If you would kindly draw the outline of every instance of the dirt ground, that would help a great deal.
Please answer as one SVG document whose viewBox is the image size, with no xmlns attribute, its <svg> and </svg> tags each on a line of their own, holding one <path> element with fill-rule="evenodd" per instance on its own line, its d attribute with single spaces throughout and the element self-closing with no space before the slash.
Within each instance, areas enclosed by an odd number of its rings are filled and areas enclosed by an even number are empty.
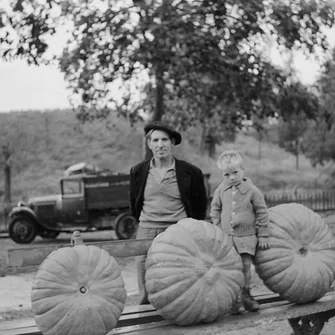
<svg viewBox="0 0 335 335">
<path fill-rule="evenodd" d="M 37 267 L 33 267 L 28 269 L 13 269 L 9 271 L 6 268 L 6 249 L 10 248 L 27 247 L 27 246 L 18 245 L 6 237 L 0 235 L 0 297 L 0 321 L 13 320 L 28 317 L 33 317 L 30 307 L 30 285 Z M 292 331 L 287 321 L 269 323 L 261 324 L 256 327 L 249 328 L 227 332 L 224 334 L 231 335 L 291 335 Z M 128 297 L 126 305 L 136 305 L 138 301 L 137 291 L 135 262 L 135 258 L 125 258 L 123 259 L 118 259 L 119 265 L 127 277 L 128 282 L 128 286 L 127 290 L 132 292 Z M 111 232 L 88 233 L 83 235 L 84 242 L 93 241 L 109 240 L 115 238 L 115 234 Z M 252 284 L 252 292 L 258 294 L 264 292 L 269 292 L 257 275 L 253 271 Z M 335 317 L 325 325 L 321 335 L 335 335 Z M 19 285 L 21 287 L 5 286 L 5 277 L 10 277 L 13 285 L 14 278 L 27 279 L 26 285 Z M 66 244 L 70 242 L 71 234 L 61 234 L 53 243 Z M 5 300 L 15 302 L 17 298 L 22 299 L 23 303 L 12 308 L 1 308 L 5 306 Z M 333 232 L 335 227 L 335 215 L 326 217 L 325 221 L 330 225 Z M 40 238 L 36 238 L 34 245 L 46 245 L 51 242 Z"/>
</svg>

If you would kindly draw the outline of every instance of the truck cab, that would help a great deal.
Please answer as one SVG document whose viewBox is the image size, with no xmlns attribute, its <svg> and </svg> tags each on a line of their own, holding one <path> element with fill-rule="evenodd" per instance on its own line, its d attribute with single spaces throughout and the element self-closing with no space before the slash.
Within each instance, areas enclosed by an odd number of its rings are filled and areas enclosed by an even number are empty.
<svg viewBox="0 0 335 335">
<path fill-rule="evenodd" d="M 61 191 L 61 199 L 60 220 L 64 225 L 68 224 L 73 225 L 71 224 L 83 225 L 87 224 L 88 218 L 88 213 L 86 209 L 85 202 L 84 183 L 83 178 L 74 177 L 72 178 L 64 178 L 60 181 Z"/>
</svg>

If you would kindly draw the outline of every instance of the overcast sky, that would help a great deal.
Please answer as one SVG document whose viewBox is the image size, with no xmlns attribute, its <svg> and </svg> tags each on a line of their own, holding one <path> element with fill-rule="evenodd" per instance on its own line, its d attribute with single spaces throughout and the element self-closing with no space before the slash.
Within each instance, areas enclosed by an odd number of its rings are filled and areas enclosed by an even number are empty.
<svg viewBox="0 0 335 335">
<path fill-rule="evenodd" d="M 58 69 L 44 66 L 29 66 L 23 61 L 7 62 L 0 61 L 0 112 L 5 112 L 21 110 L 38 110 L 70 107 L 68 97 L 70 94 L 63 76 Z M 317 63 L 307 59 L 300 53 L 295 60 L 296 66 L 298 69 L 301 80 L 307 84 L 312 84 L 317 76 L 319 69 Z M 330 45 L 335 46 L 335 28 L 328 33 Z M 56 50 L 64 40 L 60 37 L 53 41 L 52 49 Z M 281 59 L 274 50 L 272 57 L 275 63 L 280 63 Z"/>
</svg>

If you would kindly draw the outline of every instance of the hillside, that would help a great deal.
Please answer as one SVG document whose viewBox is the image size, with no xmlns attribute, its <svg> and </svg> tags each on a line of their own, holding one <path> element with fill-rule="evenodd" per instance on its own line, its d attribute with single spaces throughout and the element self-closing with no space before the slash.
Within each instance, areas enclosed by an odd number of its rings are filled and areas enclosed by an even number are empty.
<svg viewBox="0 0 335 335">
<path fill-rule="evenodd" d="M 143 124 L 136 124 L 133 128 L 126 120 L 111 117 L 107 120 L 99 121 L 89 124 L 80 124 L 72 112 L 58 110 L 43 113 L 38 111 L 18 112 L 6 114 L 0 114 L 0 135 L 1 145 L 8 143 L 15 153 L 12 160 L 12 202 L 32 196 L 59 192 L 59 179 L 63 174 L 64 169 L 73 164 L 84 161 L 96 164 L 101 167 L 120 172 L 128 172 L 131 166 L 140 161 L 142 157 L 143 133 Z M 295 158 L 272 143 L 262 143 L 262 160 L 258 159 L 258 143 L 252 136 L 240 133 L 235 143 L 224 144 L 217 148 L 217 154 L 226 149 L 234 148 L 240 151 L 244 156 L 246 164 L 246 173 L 264 192 L 275 189 L 330 187 L 328 179 L 321 168 L 314 169 L 306 159 L 301 158 L 299 171 L 295 169 Z M 214 159 L 199 155 L 199 135 L 193 130 L 185 134 L 183 143 L 175 148 L 176 156 L 198 165 L 206 173 L 210 173 L 212 188 L 216 187 L 220 181 L 220 176 Z M 3 195 L 3 160 L 0 160 L 1 167 L 0 176 L 0 195 Z"/>
</svg>

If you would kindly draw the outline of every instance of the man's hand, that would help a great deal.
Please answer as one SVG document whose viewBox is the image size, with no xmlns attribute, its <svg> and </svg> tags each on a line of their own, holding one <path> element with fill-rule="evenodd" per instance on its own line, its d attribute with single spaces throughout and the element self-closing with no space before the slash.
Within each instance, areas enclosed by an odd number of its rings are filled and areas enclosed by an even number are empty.
<svg viewBox="0 0 335 335">
<path fill-rule="evenodd" d="M 258 237 L 258 247 L 262 250 L 264 250 L 269 249 L 270 245 L 269 241 L 269 237 Z"/>
</svg>

